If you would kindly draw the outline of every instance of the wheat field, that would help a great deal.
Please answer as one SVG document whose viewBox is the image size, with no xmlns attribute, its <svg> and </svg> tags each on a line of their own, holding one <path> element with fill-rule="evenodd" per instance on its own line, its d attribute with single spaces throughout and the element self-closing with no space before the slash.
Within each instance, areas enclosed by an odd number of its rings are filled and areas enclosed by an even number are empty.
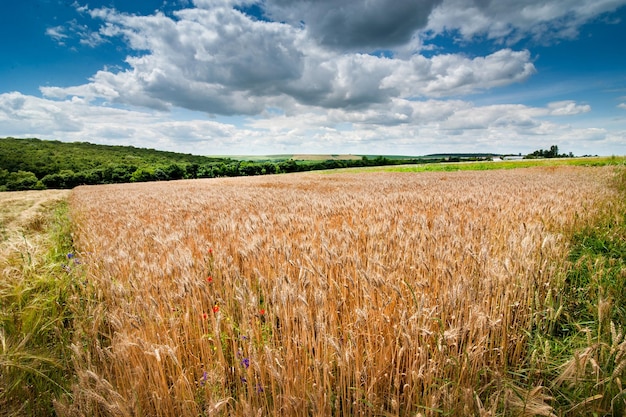
<svg viewBox="0 0 626 417">
<path fill-rule="evenodd" d="M 591 221 L 609 199 L 611 168 L 545 167 L 517 170 L 439 173 L 373 173 L 301 174 L 85 187 L 74 189 L 70 199 L 75 244 L 86 272 L 85 291 L 99 301 L 90 305 L 73 345 L 79 377 L 70 401 L 57 403 L 57 411 L 62 415 L 171 416 L 226 415 L 243 416 L 374 416 L 489 415 L 496 410 L 547 409 L 542 385 L 520 390 L 505 384 L 507 373 L 527 356 L 526 332 L 550 314 L 567 249 L 568 232 Z"/>
</svg>

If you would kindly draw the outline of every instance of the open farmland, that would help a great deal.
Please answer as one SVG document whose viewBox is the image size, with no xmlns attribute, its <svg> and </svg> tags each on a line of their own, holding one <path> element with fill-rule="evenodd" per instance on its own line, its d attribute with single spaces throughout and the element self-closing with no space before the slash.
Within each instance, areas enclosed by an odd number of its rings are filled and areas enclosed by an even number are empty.
<svg viewBox="0 0 626 417">
<path fill-rule="evenodd" d="M 614 191 L 607 186 L 613 168 L 545 167 L 503 171 L 419 173 L 308 174 L 85 187 L 75 188 L 70 199 L 75 243 L 87 272 L 85 287 L 98 302 L 86 307 L 89 318 L 76 333 L 74 352 L 79 377 L 71 402 L 57 405 L 63 414 L 185 416 L 210 415 L 438 415 L 442 413 L 471 415 L 503 410 L 522 414 L 524 409 L 550 416 L 547 391 L 541 381 L 524 389 L 505 383 L 509 371 L 526 358 L 528 329 L 541 326 L 550 316 L 568 249 L 569 233 L 595 220 Z"/>
</svg>

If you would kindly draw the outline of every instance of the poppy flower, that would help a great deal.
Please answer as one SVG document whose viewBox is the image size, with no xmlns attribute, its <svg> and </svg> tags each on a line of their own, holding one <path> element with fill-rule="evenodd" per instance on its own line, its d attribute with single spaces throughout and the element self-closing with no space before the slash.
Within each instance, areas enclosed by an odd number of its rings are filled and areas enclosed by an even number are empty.
<svg viewBox="0 0 626 417">
<path fill-rule="evenodd" d="M 219 307 L 218 305 L 214 305 L 213 307 L 213 311 L 214 313 L 218 313 L 219 311 Z"/>
<path fill-rule="evenodd" d="M 207 282 L 210 283 L 214 282 L 213 281 L 213 277 L 212 276 L 208 276 L 207 278 Z"/>
</svg>

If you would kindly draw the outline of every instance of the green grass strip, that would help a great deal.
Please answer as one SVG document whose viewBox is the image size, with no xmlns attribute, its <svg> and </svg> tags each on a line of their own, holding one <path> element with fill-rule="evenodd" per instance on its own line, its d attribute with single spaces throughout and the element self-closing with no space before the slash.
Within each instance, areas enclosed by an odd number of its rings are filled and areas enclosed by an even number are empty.
<svg viewBox="0 0 626 417">
<path fill-rule="evenodd" d="M 534 326 L 529 335 L 529 355 L 526 363 L 520 364 L 521 371 L 512 377 L 525 383 L 528 388 L 543 386 L 549 390 L 555 415 L 564 416 L 592 415 L 599 416 L 626 416 L 626 167 L 617 167 L 614 185 L 617 192 L 613 204 L 608 205 L 603 217 L 592 226 L 579 231 L 573 235 L 568 261 L 559 290 L 554 292 L 552 298 L 544 302 L 544 309 L 556 313 L 543 315 L 541 320 L 535 320 Z"/>
<path fill-rule="evenodd" d="M 441 163 L 434 163 L 411 165 L 390 166 L 355 168 L 346 168 L 345 172 L 412 172 L 444 172 L 467 171 L 485 170 L 508 169 L 526 168 L 542 166 L 596 166 L 619 165 L 626 165 L 626 157 L 611 156 L 611 157 L 558 158 L 550 159 L 531 159 L 503 161 L 459 162 Z M 336 170 L 324 172 L 338 172 Z"/>
<path fill-rule="evenodd" d="M 69 391 L 73 376 L 70 346 L 72 338 L 73 312 L 72 308 L 76 278 L 79 274 L 80 265 L 72 250 L 67 201 L 62 201 L 44 211 L 45 224 L 41 231 L 23 231 L 25 244 L 19 246 L 21 252 L 13 254 L 2 261 L 0 285 L 0 403 L 1 415 L 23 415 L 54 416 L 53 400 Z"/>
</svg>

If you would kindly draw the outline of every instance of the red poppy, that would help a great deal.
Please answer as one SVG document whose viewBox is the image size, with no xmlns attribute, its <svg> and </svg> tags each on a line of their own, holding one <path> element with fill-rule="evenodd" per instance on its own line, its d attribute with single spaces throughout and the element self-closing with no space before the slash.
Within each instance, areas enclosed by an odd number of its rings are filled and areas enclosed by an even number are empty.
<svg viewBox="0 0 626 417">
<path fill-rule="evenodd" d="M 203 319 L 207 319 L 208 317 L 207 313 L 203 313 L 202 317 Z"/>
<path fill-rule="evenodd" d="M 260 309 L 259 313 L 261 314 L 259 315 L 265 315 L 266 312 L 265 309 Z"/>
<path fill-rule="evenodd" d="M 214 313 L 218 313 L 219 311 L 219 307 L 218 305 L 214 305 L 213 307 L 213 311 Z"/>
<path fill-rule="evenodd" d="M 208 252 L 211 257 L 213 255 L 213 251 L 212 248 L 210 248 L 209 247 Z"/>
<path fill-rule="evenodd" d="M 213 281 L 213 277 L 212 276 L 208 276 L 207 278 L 207 282 L 210 283 L 214 282 Z"/>
</svg>

